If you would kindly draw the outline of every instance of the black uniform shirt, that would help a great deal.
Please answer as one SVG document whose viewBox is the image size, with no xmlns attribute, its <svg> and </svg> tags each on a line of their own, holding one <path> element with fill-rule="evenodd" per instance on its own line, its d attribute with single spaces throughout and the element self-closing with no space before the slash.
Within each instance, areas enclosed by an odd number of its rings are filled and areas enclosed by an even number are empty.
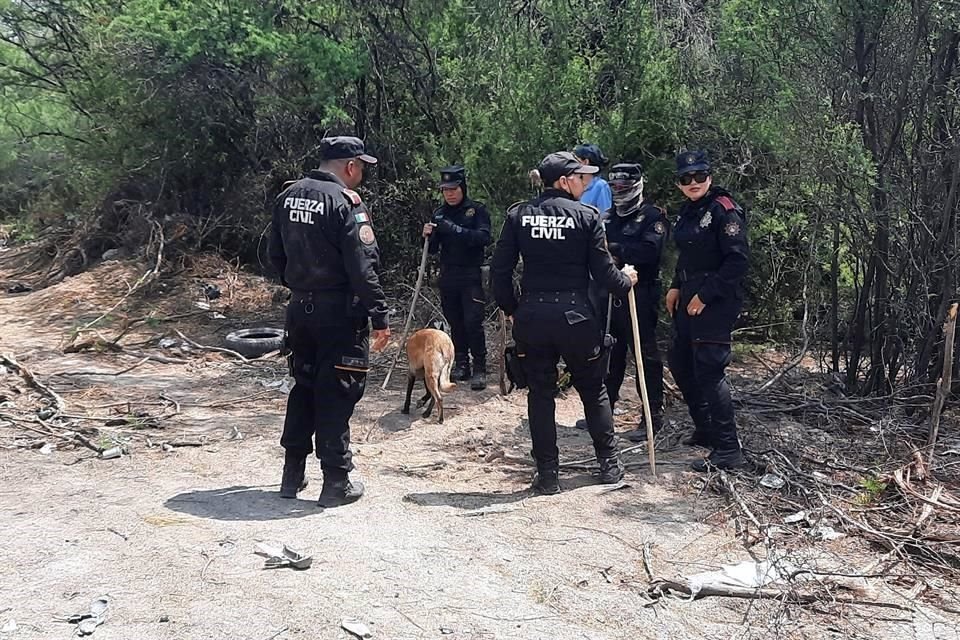
<svg viewBox="0 0 960 640">
<path fill-rule="evenodd" d="M 603 225 L 597 210 L 574 199 L 568 193 L 555 189 L 547 189 L 540 197 L 510 206 L 494 255 L 492 269 L 494 298 L 507 315 L 513 314 L 518 304 L 513 287 L 513 271 L 521 255 L 524 263 L 521 287 L 524 292 L 539 291 L 562 291 L 587 290 L 591 277 L 617 295 L 625 295 L 630 288 L 630 279 L 616 268 L 607 249 Z"/>
<path fill-rule="evenodd" d="M 605 228 L 610 252 L 618 265 L 632 264 L 638 272 L 638 285 L 651 285 L 659 279 L 659 267 L 666 236 L 668 222 L 664 212 L 649 201 L 645 201 L 625 215 L 619 215 L 614 208 L 606 219 Z"/>
<path fill-rule="evenodd" d="M 681 283 L 700 278 L 704 279 L 698 294 L 703 303 L 709 305 L 721 299 L 740 295 L 744 277 L 748 269 L 749 251 L 745 217 L 728 192 L 718 187 L 713 187 L 699 200 L 685 203 L 675 224 L 673 233 L 679 252 L 675 275 L 671 287 L 680 289 Z"/>
<path fill-rule="evenodd" d="M 387 329 L 387 304 L 377 273 L 379 266 L 379 250 L 373 230 L 370 216 L 357 193 L 349 189 L 334 175 L 326 171 L 314 170 L 308 176 L 297 181 L 284 190 L 275 201 L 269 254 L 272 263 L 280 275 L 282 284 L 294 290 L 309 292 L 344 292 L 357 297 L 370 315 L 374 329 Z"/>
<path fill-rule="evenodd" d="M 455 206 L 444 204 L 435 211 L 432 220 L 437 226 L 430 237 L 430 253 L 439 253 L 441 266 L 440 281 L 441 286 L 458 285 L 480 281 L 480 268 L 484 259 L 484 250 L 491 240 L 491 221 L 485 206 L 481 203 L 464 198 L 462 202 Z"/>
</svg>

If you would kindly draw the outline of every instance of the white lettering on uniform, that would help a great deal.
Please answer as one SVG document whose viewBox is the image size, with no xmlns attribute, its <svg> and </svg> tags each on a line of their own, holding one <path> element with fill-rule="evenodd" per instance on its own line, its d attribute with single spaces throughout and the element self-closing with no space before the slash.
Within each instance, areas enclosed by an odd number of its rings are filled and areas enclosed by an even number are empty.
<svg viewBox="0 0 960 640">
<path fill-rule="evenodd" d="M 575 228 L 574 220 L 570 217 L 557 217 L 541 215 L 527 215 L 521 217 L 521 227 L 531 227 L 529 236 L 533 239 L 558 240 L 566 240 L 564 229 L 571 229 Z"/>
<path fill-rule="evenodd" d="M 285 198 L 284 203 L 284 207 L 289 209 L 289 222 L 308 224 L 314 224 L 313 214 L 323 215 L 324 211 L 323 202 L 307 198 Z"/>
</svg>

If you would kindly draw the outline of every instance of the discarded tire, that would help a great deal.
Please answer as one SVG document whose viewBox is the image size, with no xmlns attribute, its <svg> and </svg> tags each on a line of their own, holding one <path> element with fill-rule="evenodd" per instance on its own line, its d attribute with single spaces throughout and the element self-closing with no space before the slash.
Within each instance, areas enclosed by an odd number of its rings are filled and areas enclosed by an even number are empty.
<svg viewBox="0 0 960 640">
<path fill-rule="evenodd" d="M 237 352 L 246 357 L 251 358 L 257 357 L 280 349 L 283 337 L 283 329 L 261 327 L 233 331 L 224 338 L 226 347 Z"/>
</svg>

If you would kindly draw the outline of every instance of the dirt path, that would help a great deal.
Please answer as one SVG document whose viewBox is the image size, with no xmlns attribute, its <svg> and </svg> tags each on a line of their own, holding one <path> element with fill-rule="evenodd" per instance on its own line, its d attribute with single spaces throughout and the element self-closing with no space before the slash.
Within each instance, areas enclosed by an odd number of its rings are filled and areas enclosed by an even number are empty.
<svg viewBox="0 0 960 640">
<path fill-rule="evenodd" d="M 325 511 L 315 506 L 320 471 L 311 464 L 311 485 L 297 502 L 276 497 L 283 454 L 277 443 L 285 397 L 280 364 L 242 365 L 221 356 L 191 357 L 185 365 L 145 363 L 122 375 L 77 376 L 80 371 L 118 372 L 138 361 L 118 354 L 63 354 L 57 347 L 78 321 L 97 312 L 76 300 L 69 311 L 39 311 L 66 297 L 69 281 L 51 290 L 0 299 L 0 352 L 11 354 L 64 396 L 70 415 L 103 415 L 125 401 L 155 413 L 179 403 L 180 413 L 139 432 L 127 432 L 131 454 L 115 460 L 97 460 L 91 451 L 70 447 L 48 454 L 18 447 L 0 450 L 0 625 L 2 638 L 67 638 L 74 626 L 61 621 L 104 593 L 111 597 L 109 618 L 94 634 L 97 639 L 228 639 L 347 638 L 340 620 L 354 617 L 369 626 L 374 638 L 495 638 L 556 639 L 837 637 L 888 637 L 886 629 L 908 630 L 909 637 L 944 637 L 927 620 L 896 612 L 908 622 L 894 626 L 874 618 L 874 610 L 852 611 L 832 628 L 814 614 L 787 610 L 776 603 L 717 599 L 649 604 L 643 550 L 646 545 L 652 572 L 674 577 L 716 568 L 723 562 L 750 559 L 735 535 L 723 500 L 699 493 L 703 480 L 680 469 L 692 452 L 679 447 L 662 451 L 663 473 L 654 485 L 644 469 L 628 473 L 627 485 L 614 491 L 595 484 L 586 472 L 568 472 L 561 478 L 568 490 L 556 497 L 534 497 L 529 491 L 524 395 L 456 390 L 444 425 L 399 414 L 401 376 L 395 378 L 395 390 L 379 392 L 383 371 L 376 371 L 353 422 L 356 462 L 369 493 L 355 505 Z M 308 571 L 262 570 L 263 559 L 253 553 L 259 541 L 282 542 L 311 552 L 316 560 Z M 566 425 L 560 429 L 564 460 L 589 456 L 588 436 Z M 558 422 L 571 426 L 580 414 L 575 398 L 559 401 Z M 203 445 L 165 451 L 154 443 L 188 439 Z M 8 373 L 0 386 L 28 392 L 21 379 Z M 627 461 L 642 462 L 646 452 L 637 450 Z M 681 426 L 674 426 L 667 443 L 680 437 Z M 8 443 L 13 426 L 0 429 Z M 208 337 L 226 329 L 209 327 Z"/>
</svg>

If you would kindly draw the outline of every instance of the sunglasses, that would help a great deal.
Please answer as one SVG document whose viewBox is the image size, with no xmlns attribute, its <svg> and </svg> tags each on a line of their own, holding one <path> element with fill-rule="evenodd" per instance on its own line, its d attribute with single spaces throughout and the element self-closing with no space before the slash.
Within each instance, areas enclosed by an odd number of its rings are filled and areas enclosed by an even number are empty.
<svg viewBox="0 0 960 640">
<path fill-rule="evenodd" d="M 694 182 L 701 184 L 705 182 L 710 175 L 708 172 L 702 171 L 685 174 L 678 178 L 678 182 L 683 186 L 687 186 Z"/>
</svg>

